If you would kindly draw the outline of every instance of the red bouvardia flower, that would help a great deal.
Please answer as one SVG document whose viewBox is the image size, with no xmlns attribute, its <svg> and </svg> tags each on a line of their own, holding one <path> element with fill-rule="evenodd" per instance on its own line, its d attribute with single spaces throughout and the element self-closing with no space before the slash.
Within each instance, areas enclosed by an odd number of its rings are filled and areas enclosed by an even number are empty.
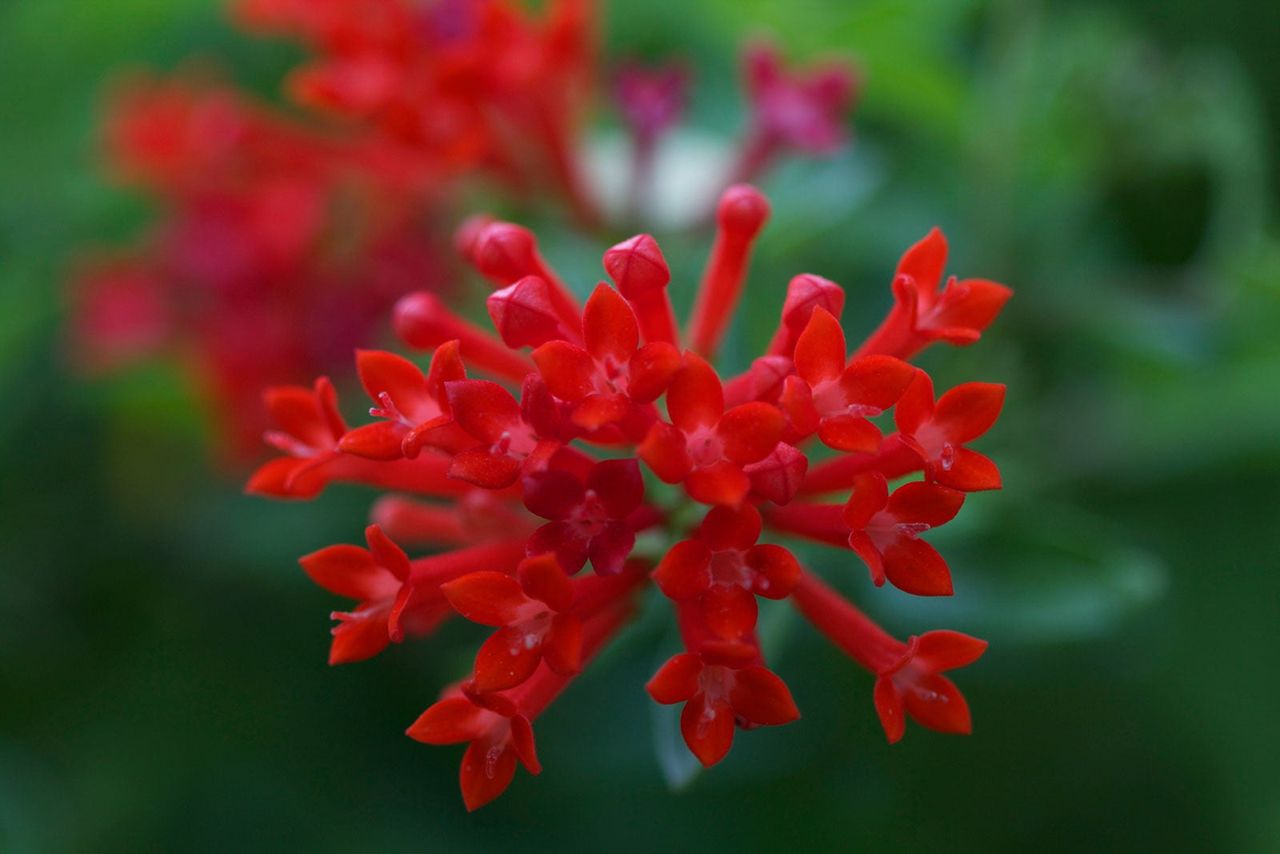
<svg viewBox="0 0 1280 854">
<path fill-rule="evenodd" d="M 849 354 L 840 320 L 845 295 L 836 283 L 807 273 L 791 280 L 773 343 L 747 371 L 724 382 L 711 363 L 743 291 L 751 247 L 768 216 L 768 203 L 754 188 L 739 184 L 721 198 L 715 243 L 687 331 L 679 332 L 666 291 L 671 275 L 654 239 L 641 234 L 606 251 L 603 266 L 615 285 L 597 285 L 583 308 L 541 256 L 532 234 L 512 224 L 473 219 L 458 239 L 464 255 L 496 288 L 488 304 L 496 335 L 454 316 L 431 294 L 412 294 L 397 305 L 394 327 L 410 348 L 434 351 L 428 371 L 403 357 L 375 350 L 357 353 L 358 373 L 373 404 L 370 424 L 347 428 L 328 383 L 267 393 L 278 428 L 267 437 L 283 454 L 255 474 L 249 490 L 285 498 L 308 498 L 334 482 L 355 482 L 394 492 L 377 503 L 366 546 L 335 545 L 302 559 L 311 578 L 355 606 L 335 616 L 333 663 L 369 657 L 393 642 L 427 633 L 453 612 L 491 629 L 470 672 L 410 727 L 409 736 L 430 744 L 467 743 L 460 774 L 464 801 L 473 810 L 502 793 L 519 765 L 538 774 L 531 724 L 629 621 L 636 599 L 650 581 L 672 605 L 685 646 L 647 684 L 655 702 L 682 705 L 681 730 L 692 753 L 707 767 L 725 758 L 737 729 L 782 725 L 799 718 L 799 707 L 781 676 L 769 669 L 756 630 L 759 609 L 787 598 L 824 636 L 875 676 L 874 703 L 890 742 L 902 737 L 906 716 L 935 731 L 965 733 L 972 727 L 965 699 L 943 673 L 975 661 L 986 643 L 957 633 L 937 630 L 898 642 L 800 563 L 779 537 L 801 536 L 844 550 L 841 586 L 855 585 L 854 555 L 869 567 L 872 582 L 919 595 L 951 595 L 952 572 L 922 536 L 956 516 L 968 493 L 1000 486 L 995 464 L 968 447 L 991 427 L 1003 403 L 1003 386 L 968 382 L 935 399 L 927 374 L 903 361 L 932 340 L 964 341 L 965 335 L 933 335 L 921 311 Z M 956 292 L 946 323 L 963 321 L 976 338 L 1000 307 L 958 309 L 968 297 Z M 919 295 L 928 279 L 917 245 L 903 262 Z M 400 545 L 446 547 L 441 554 L 410 560 Z"/>
<path fill-rule="evenodd" d="M 145 193 L 161 212 L 158 221 L 132 248 L 102 253 L 80 264 L 73 287 L 75 356 L 90 370 L 156 354 L 177 359 L 191 371 L 214 412 L 224 448 L 233 455 L 251 454 L 266 423 L 259 398 L 264 385 L 304 381 L 347 362 L 352 348 L 371 336 L 395 300 L 411 289 L 441 281 L 442 263 L 423 212 L 433 207 L 435 193 L 421 164 L 376 141 L 335 135 L 278 116 L 223 83 L 189 74 L 169 80 L 138 78 L 119 86 L 108 106 L 104 137 L 106 166 L 114 178 Z"/>
</svg>

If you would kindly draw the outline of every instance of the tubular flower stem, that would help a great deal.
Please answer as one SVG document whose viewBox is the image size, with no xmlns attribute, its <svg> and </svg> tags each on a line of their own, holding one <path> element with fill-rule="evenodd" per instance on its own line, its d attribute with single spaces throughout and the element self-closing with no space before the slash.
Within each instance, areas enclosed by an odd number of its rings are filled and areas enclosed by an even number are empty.
<svg viewBox="0 0 1280 854">
<path fill-rule="evenodd" d="M 691 752 L 707 767 L 725 758 L 738 729 L 786 724 L 800 715 L 784 680 L 767 668 L 757 629 L 760 599 L 789 599 L 836 644 L 877 676 L 874 701 L 891 741 L 900 737 L 906 715 L 937 731 L 968 732 L 965 700 L 941 672 L 976 659 L 983 643 L 954 633 L 929 632 L 905 643 L 895 640 L 807 572 L 772 535 L 798 535 L 854 552 L 866 563 L 872 582 L 917 595 L 951 595 L 951 570 L 924 537 L 959 513 L 968 493 L 1000 485 L 994 463 L 966 446 L 984 434 L 1001 412 L 1003 386 L 968 382 L 936 398 L 926 373 L 890 355 L 849 356 L 839 314 L 845 295 L 835 282 L 808 274 L 792 279 L 770 351 L 726 385 L 707 359 L 727 327 L 767 205 L 753 188 L 734 187 L 722 199 L 722 226 L 683 353 L 666 291 L 671 274 L 654 239 L 641 234 L 607 250 L 602 263 L 617 287 L 602 282 L 571 318 L 527 231 L 481 218 L 460 229 L 457 244 L 498 286 L 487 303 L 496 338 L 452 317 L 430 295 L 407 296 L 396 311 L 397 328 L 411 345 L 436 348 L 427 371 L 395 354 L 364 350 L 356 356 L 373 422 L 349 428 L 330 384 L 272 389 L 267 401 L 278 427 L 267 439 L 284 454 L 255 474 L 251 490 L 283 497 L 311 497 L 331 482 L 346 480 L 445 498 L 448 503 L 424 503 L 398 494 L 378 501 L 365 547 L 335 545 L 302 559 L 315 582 L 357 605 L 337 615 L 331 662 L 366 659 L 403 638 L 428 634 L 453 612 L 490 629 L 465 677 L 411 727 L 410 736 L 430 744 L 468 743 L 460 775 L 464 801 L 473 809 L 503 792 L 519 764 L 539 770 L 530 723 L 625 622 L 634 593 L 651 580 L 671 602 L 684 646 L 648 681 L 648 693 L 660 704 L 681 704 L 681 731 Z M 410 560 L 394 541 L 463 547 Z M 652 567 L 635 555 L 640 532 L 647 542 L 668 534 Z M 892 413 L 899 431 L 884 439 L 871 419 Z M 808 456 L 816 440 L 836 456 L 811 469 Z M 650 495 L 642 471 L 680 489 Z M 499 381 L 468 378 L 469 361 L 488 369 Z M 846 503 L 813 503 L 817 495 L 842 491 Z M 890 491 L 889 479 L 908 474 L 922 477 Z"/>
<path fill-rule="evenodd" d="M 717 233 L 692 312 L 687 334 L 692 349 L 706 358 L 713 358 L 731 319 L 745 281 L 751 249 L 770 212 L 769 201 L 757 190 L 747 184 L 731 186 L 722 196 L 716 211 Z"/>
</svg>

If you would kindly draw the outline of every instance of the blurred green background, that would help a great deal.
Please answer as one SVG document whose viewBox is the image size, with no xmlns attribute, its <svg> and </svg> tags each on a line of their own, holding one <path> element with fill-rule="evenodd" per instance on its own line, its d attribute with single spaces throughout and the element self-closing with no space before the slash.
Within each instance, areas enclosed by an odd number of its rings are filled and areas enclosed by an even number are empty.
<svg viewBox="0 0 1280 854">
<path fill-rule="evenodd" d="M 832 162 L 790 164 L 765 183 L 776 204 L 729 356 L 741 364 L 770 334 L 786 278 L 807 269 L 845 284 L 849 334 L 869 331 L 888 304 L 888 281 L 899 252 L 937 223 L 952 240 L 951 270 L 1010 283 L 1018 295 L 979 347 L 927 354 L 941 386 L 973 378 L 1009 383 L 1007 413 L 982 448 L 1002 463 L 1007 489 L 974 497 L 962 519 L 935 539 L 952 561 L 958 596 L 929 602 L 870 587 L 831 554 L 823 567 L 900 635 L 948 626 L 990 639 L 991 652 L 957 679 L 975 712 L 975 735 L 953 739 L 912 727 L 901 745 L 887 747 L 872 712 L 870 680 L 784 612 L 769 615 L 774 668 L 789 681 L 805 716 L 798 725 L 743 734 L 727 762 L 675 794 L 667 787 L 642 682 L 675 646 L 655 613 L 537 724 L 543 776 L 520 776 L 504 799 L 468 817 L 455 790 L 459 750 L 417 746 L 402 730 L 467 663 L 477 635 L 463 625 L 355 667 L 325 667 L 330 599 L 297 571 L 295 556 L 331 542 L 357 541 L 370 495 L 338 491 L 311 505 L 278 505 L 241 497 L 236 480 L 214 473 L 197 409 L 170 368 L 155 364 L 98 384 L 72 376 L 62 352 L 63 277 L 78 246 L 128 239 L 148 217 L 144 203 L 105 185 L 96 171 L 94 135 L 101 89 L 123 66 L 176 67 L 193 54 L 217 58 L 242 83 L 274 98 L 292 49 L 234 33 L 208 0 L 7 0 L 0 16 L 0 852 L 184 850 L 904 850 L 1280 850 L 1280 571 L 1280 269 L 1275 142 L 1280 125 L 1280 12 L 1274 2 L 938 2 L 790 0 L 618 1 L 607 10 L 609 56 L 683 54 L 698 72 L 691 125 L 728 133 L 739 119 L 734 46 L 747 34 L 771 31 L 792 56 L 852 53 L 866 75 L 853 152 Z M 587 289 L 601 247 L 564 238 L 548 250 Z M 694 276 L 706 242 L 664 239 L 678 276 Z"/>
</svg>

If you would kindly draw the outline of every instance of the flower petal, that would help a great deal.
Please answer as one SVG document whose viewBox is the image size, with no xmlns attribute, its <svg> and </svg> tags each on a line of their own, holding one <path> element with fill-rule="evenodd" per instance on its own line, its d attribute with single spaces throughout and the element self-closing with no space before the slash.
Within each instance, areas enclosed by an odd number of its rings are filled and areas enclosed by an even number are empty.
<svg viewBox="0 0 1280 854">
<path fill-rule="evenodd" d="M 666 596 L 674 600 L 688 599 L 700 594 L 708 588 L 711 580 L 710 571 L 711 551 L 703 542 L 696 540 L 683 540 L 672 546 L 662 558 L 652 575 L 655 582 Z"/>
<path fill-rule="evenodd" d="M 956 734 L 970 734 L 972 730 L 970 711 L 964 697 L 952 681 L 936 673 L 918 674 L 906 684 L 899 684 L 906 711 L 919 724 L 935 731 Z M 900 677 L 898 682 L 907 681 Z"/>
<path fill-rule="evenodd" d="M 884 411 L 897 403 L 913 381 L 918 369 L 900 359 L 883 355 L 870 355 L 854 359 L 845 370 L 841 378 L 841 386 L 848 403 L 871 407 Z"/>
<path fill-rule="evenodd" d="M 845 369 L 846 353 L 845 336 L 838 320 L 826 309 L 820 306 L 813 310 L 807 325 L 797 341 L 794 356 L 797 374 L 812 387 L 840 376 Z"/>
<path fill-rule="evenodd" d="M 560 321 L 552 305 L 549 287 L 545 280 L 537 276 L 529 275 L 493 293 L 486 299 L 486 306 L 494 328 L 499 334 L 504 344 L 513 349 L 529 346 L 536 347 L 559 337 L 561 333 Z"/>
<path fill-rule="evenodd" d="M 445 383 L 445 390 L 450 409 L 459 425 L 469 434 L 482 441 L 494 443 L 520 421 L 520 406 L 510 392 L 496 383 L 483 380 L 462 380 Z"/>
<path fill-rule="evenodd" d="M 880 676 L 876 681 L 873 694 L 875 707 L 889 743 L 893 744 L 901 740 L 905 732 L 905 717 L 902 699 L 890 676 Z"/>
<path fill-rule="evenodd" d="M 371 554 L 364 548 L 352 545 L 334 545 L 303 556 L 299 561 L 303 569 L 314 583 L 339 596 L 358 601 L 371 601 L 394 596 L 400 584 L 391 573 L 376 564 Z"/>
<path fill-rule="evenodd" d="M 911 276 L 922 291 L 932 294 L 940 283 L 944 272 L 947 253 L 947 242 L 941 230 L 935 227 L 921 240 L 909 248 L 900 260 L 897 270 L 898 274 Z"/>
<path fill-rule="evenodd" d="M 504 573 L 484 570 L 470 573 L 441 585 L 440 589 L 455 610 L 469 621 L 493 627 L 505 627 L 523 618 L 526 612 L 540 609 L 525 593 L 516 579 Z"/>
<path fill-rule="evenodd" d="M 639 344 L 639 328 L 634 312 L 622 296 L 606 284 L 600 283 L 585 304 L 583 319 L 583 329 L 587 350 L 599 361 L 611 357 L 620 363 L 628 361 L 636 351 Z"/>
<path fill-rule="evenodd" d="M 657 399 L 667 388 L 681 364 L 681 358 L 678 350 L 671 344 L 660 341 L 647 343 L 637 351 L 628 363 L 628 372 L 627 395 L 636 403 L 648 403 Z"/>
<path fill-rule="evenodd" d="M 885 508 L 885 512 L 900 522 L 925 524 L 931 528 L 941 526 L 956 516 L 965 500 L 964 493 L 935 484 L 917 481 L 905 484 L 894 491 Z"/>
<path fill-rule="evenodd" d="M 580 671 L 583 636 L 583 628 L 580 619 L 576 615 L 562 614 L 555 617 L 542 645 L 542 654 L 548 666 L 556 673 L 562 675 L 574 675 Z"/>
<path fill-rule="evenodd" d="M 699 681 L 704 665 L 696 655 L 686 652 L 675 655 L 662 666 L 646 684 L 646 690 L 658 704 L 668 705 L 689 700 L 698 691 Z"/>
<path fill-rule="evenodd" d="M 842 520 L 852 530 L 857 531 L 865 529 L 875 515 L 885 508 L 889 500 L 888 483 L 884 475 L 878 472 L 860 475 L 855 479 L 852 493 L 842 512 Z"/>
<path fill-rule="evenodd" d="M 448 697 L 437 702 L 424 711 L 405 733 L 410 737 L 425 744 L 445 745 L 474 740 L 484 733 L 484 719 L 486 712 L 464 697 Z"/>
<path fill-rule="evenodd" d="M 534 674 L 542 658 L 541 639 L 518 627 L 506 627 L 498 630 L 482 645 L 477 653 L 472 684 L 477 692 L 486 694 L 505 690 L 521 684 Z"/>
<path fill-rule="evenodd" d="M 750 480 L 752 490 L 761 497 L 780 505 L 788 504 L 795 496 L 803 483 L 808 469 L 808 458 L 792 445 L 780 442 L 771 453 L 761 460 L 743 467 Z"/>
<path fill-rule="evenodd" d="M 519 461 L 507 454 L 497 454 L 487 447 L 474 447 L 456 453 L 451 462 L 448 474 L 450 478 L 461 480 L 486 489 L 503 489 L 515 483 L 520 473 L 521 465 Z"/>
<path fill-rule="evenodd" d="M 588 554 L 594 570 L 598 575 L 609 576 L 621 573 L 629 556 L 634 548 L 636 539 L 634 531 L 623 522 L 611 522 L 604 525 L 602 530 L 590 539 Z"/>
<path fill-rule="evenodd" d="M 735 725 L 733 710 L 727 702 L 720 700 L 708 703 L 704 694 L 698 693 L 686 704 L 681 715 L 681 728 L 684 739 L 690 750 L 704 767 L 711 767 L 723 759 L 731 748 L 734 735 Z"/>
<path fill-rule="evenodd" d="M 753 665 L 734 672 L 734 685 L 729 696 L 734 712 L 753 724 L 764 725 L 782 725 L 799 719 L 800 713 L 787 686 L 781 678 L 763 666 Z"/>
<path fill-rule="evenodd" d="M 927 373 L 921 370 L 917 370 L 916 376 L 898 401 L 894 412 L 896 426 L 903 434 L 914 435 L 932 416 L 934 409 L 933 384 Z"/>
<path fill-rule="evenodd" d="M 416 364 L 401 356 L 390 352 L 374 350 L 356 350 L 356 366 L 361 384 L 372 401 L 380 407 L 382 395 L 387 395 L 399 411 L 412 418 L 419 411 L 430 406 L 432 402 L 429 394 L 425 377 Z"/>
<path fill-rule="evenodd" d="M 547 469 L 526 474 L 522 479 L 522 493 L 524 504 L 529 511 L 547 520 L 564 520 L 584 501 L 584 488 L 582 483 L 570 473 L 557 469 Z"/>
<path fill-rule="evenodd" d="M 971 382 L 955 387 L 944 394 L 937 401 L 933 417 L 933 424 L 950 442 L 959 445 L 973 440 L 987 432 L 997 419 L 1004 403 L 1006 387 L 1001 384 Z"/>
<path fill-rule="evenodd" d="M 801 568 L 797 560 L 790 550 L 780 545 L 766 543 L 755 546 L 748 550 L 745 556 L 745 562 L 756 574 L 751 590 L 757 595 L 776 600 L 785 598 L 791 594 L 800 577 Z"/>
<path fill-rule="evenodd" d="M 685 435 L 678 428 L 658 420 L 650 428 L 646 436 L 637 449 L 637 455 L 663 482 L 673 484 L 682 482 L 689 474 L 691 463 L 687 452 Z"/>
<path fill-rule="evenodd" d="M 384 533 L 378 525 L 374 524 L 367 527 L 365 531 L 366 542 L 374 561 L 401 581 L 408 579 L 411 572 L 411 565 L 407 554 Z"/>
<path fill-rule="evenodd" d="M 482 740 L 476 740 L 469 745 L 463 757 L 460 773 L 460 787 L 467 811 L 473 811 L 493 801 L 508 788 L 514 776 L 516 764 L 515 752 L 510 747 L 492 748 Z"/>
<path fill-rule="evenodd" d="M 595 391 L 596 364 L 590 353 L 575 344 L 560 339 L 545 343 L 532 352 L 534 361 L 548 388 L 554 396 L 566 401 L 580 400 Z"/>
<path fill-rule="evenodd" d="M 931 465 L 929 470 L 932 478 L 939 485 L 964 492 L 970 492 L 999 489 L 1002 485 L 1001 475 L 995 463 L 984 455 L 967 448 L 956 448 L 949 469 L 939 465 Z"/>
<path fill-rule="evenodd" d="M 596 464 L 587 480 L 587 488 L 594 491 L 610 516 L 615 519 L 623 519 L 639 507 L 644 497 L 644 487 L 643 478 L 636 458 L 603 461 Z"/>
<path fill-rule="evenodd" d="M 542 553 L 527 558 L 518 565 L 517 573 L 521 587 L 526 595 L 541 601 L 554 611 L 561 612 L 567 611 L 572 607 L 574 596 L 573 586 L 552 553 Z"/>
<path fill-rule="evenodd" d="M 670 417 L 675 426 L 685 433 L 692 433 L 700 427 L 711 427 L 717 423 L 724 412 L 723 391 L 720 380 L 710 365 L 698 355 L 690 352 L 685 354 L 683 366 L 675 373 L 667 393 L 667 408 Z"/>
<path fill-rule="evenodd" d="M 745 498 L 750 488 L 750 481 L 739 466 L 725 459 L 709 466 L 691 471 L 685 481 L 686 492 L 696 501 L 710 505 L 736 505 Z"/>
<path fill-rule="evenodd" d="M 917 640 L 913 662 L 923 669 L 938 672 L 950 670 L 969 665 L 982 656 L 988 646 L 986 641 L 958 632 L 949 630 L 937 630 L 924 633 Z"/>
<path fill-rule="evenodd" d="M 717 432 L 724 443 L 724 455 L 733 462 L 743 465 L 759 461 L 771 453 L 781 439 L 785 424 L 785 420 L 781 412 L 774 406 L 756 401 L 737 406 L 724 413 L 717 427 Z"/>
<path fill-rule="evenodd" d="M 833 449 L 850 453 L 874 453 L 879 450 L 882 440 L 882 434 L 875 424 L 863 417 L 847 414 L 823 418 L 818 429 L 819 438 L 824 444 Z"/>
<path fill-rule="evenodd" d="M 923 596 L 936 596 L 953 595 L 953 586 L 949 570 L 943 558 L 932 546 L 922 540 L 905 537 L 901 537 L 883 550 L 884 572 L 890 583 L 905 592 Z"/>
</svg>

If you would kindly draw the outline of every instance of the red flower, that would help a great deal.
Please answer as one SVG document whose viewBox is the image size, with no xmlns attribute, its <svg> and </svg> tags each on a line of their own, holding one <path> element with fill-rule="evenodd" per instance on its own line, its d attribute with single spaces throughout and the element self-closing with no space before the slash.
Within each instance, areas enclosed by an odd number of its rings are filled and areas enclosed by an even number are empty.
<svg viewBox="0 0 1280 854">
<path fill-rule="evenodd" d="M 783 435 L 784 419 L 776 407 L 759 401 L 744 403 L 725 412 L 723 388 L 714 370 L 699 356 L 687 352 L 683 366 L 672 380 L 667 397 L 667 408 L 673 423 L 655 422 L 639 448 L 638 455 L 665 483 L 683 483 L 690 497 L 705 504 L 737 504 L 745 498 L 750 488 L 750 480 L 743 467 L 762 460 L 772 452 Z"/>
<path fill-rule="evenodd" d="M 732 745 L 735 727 L 750 728 L 757 726 L 786 724 L 798 719 L 800 714 L 785 683 L 764 666 L 736 653 L 725 654 L 708 651 L 701 654 L 681 653 L 668 660 L 647 684 L 646 689 L 656 702 L 667 705 L 685 702 L 681 715 L 681 730 L 687 745 L 703 766 L 709 767 L 724 759 Z"/>
<path fill-rule="evenodd" d="M 904 710 L 921 725 L 940 732 L 966 734 L 972 732 L 969 706 L 954 684 L 940 673 L 967 665 L 977 660 L 988 646 L 984 641 L 954 631 L 932 631 L 911 639 L 905 644 L 889 636 L 856 608 L 810 574 L 803 573 L 791 599 L 797 608 L 824 634 L 847 654 L 877 676 L 874 692 L 875 707 L 890 743 L 900 741 L 905 729 Z"/>
<path fill-rule="evenodd" d="M 1013 292 L 1007 287 L 984 279 L 948 279 L 946 287 L 940 290 L 947 252 L 946 240 L 940 229 L 934 228 L 927 236 L 908 250 L 901 259 L 893 284 L 895 306 L 883 323 L 858 351 L 859 356 L 877 353 L 907 359 L 936 340 L 959 346 L 972 345 L 995 319 Z"/>
<path fill-rule="evenodd" d="M 951 594 L 951 572 L 920 535 L 957 515 L 968 491 L 983 486 L 978 455 L 963 446 L 988 428 L 999 413 L 1002 387 L 968 383 L 935 401 L 925 372 L 884 353 L 847 358 L 840 286 L 812 274 L 793 278 L 770 350 L 725 385 L 708 361 L 728 328 L 746 276 L 750 249 L 769 208 L 754 188 L 734 186 L 720 200 L 717 235 L 688 330 L 680 334 L 666 289 L 672 276 L 654 239 L 642 234 L 608 249 L 603 264 L 618 289 L 599 284 L 582 311 L 524 229 L 480 218 L 459 230 L 458 247 L 497 288 L 487 302 L 496 337 L 466 322 L 425 293 L 406 297 L 396 309 L 396 329 L 411 346 L 437 349 L 426 377 L 414 364 L 384 352 L 362 352 L 356 358 L 378 422 L 348 431 L 329 390 L 289 392 L 306 418 L 282 411 L 294 438 L 282 444 L 299 454 L 269 465 L 298 476 L 276 475 L 277 494 L 312 493 L 338 480 L 450 499 L 426 503 L 399 496 L 382 498 L 374 516 L 406 542 L 455 547 L 453 551 L 413 561 L 390 545 L 337 546 L 304 560 L 317 582 L 360 603 L 339 628 L 336 661 L 368 656 L 405 633 L 426 632 L 448 608 L 495 630 L 480 646 L 471 675 L 414 724 L 409 735 L 430 743 L 468 743 L 461 779 L 466 805 L 476 808 L 505 790 L 518 763 L 538 772 L 530 725 L 598 649 L 627 623 L 637 589 L 651 578 L 674 605 L 684 647 L 648 684 L 658 703 L 682 703 L 683 738 L 702 765 L 716 764 L 729 751 L 736 728 L 785 724 L 799 715 L 785 682 L 767 668 L 756 631 L 759 599 L 790 599 L 830 640 L 876 675 L 875 699 L 891 739 L 899 737 L 904 714 L 945 732 L 969 731 L 965 701 L 940 672 L 975 659 L 983 643 L 943 631 L 902 644 L 809 574 L 773 536 L 796 534 L 859 553 L 875 581 L 921 595 Z M 854 487 L 847 505 L 792 500 Z M 883 440 L 872 419 L 892 412 L 900 431 Z M 683 489 L 645 488 L 640 459 L 662 480 Z M 830 458 L 811 468 L 808 455 L 816 436 Z M 888 479 L 924 475 L 891 492 Z M 463 362 L 494 379 L 466 378 Z M 589 559 L 595 573 L 575 577 Z"/>
<path fill-rule="evenodd" d="M 292 386 L 268 389 L 264 396 L 265 405 L 279 429 L 268 431 L 265 436 L 267 442 L 287 455 L 263 464 L 249 480 L 246 491 L 282 497 L 310 498 L 323 488 L 325 482 L 317 476 L 321 467 L 338 458 L 339 444 L 348 427 L 337 408 L 337 395 L 328 377 L 316 380 L 314 389 Z"/>
<path fill-rule="evenodd" d="M 585 430 L 597 430 L 604 426 L 641 418 L 652 409 L 642 410 L 664 392 L 681 363 L 680 354 L 673 345 L 660 340 L 639 346 L 639 327 L 634 313 L 623 297 L 607 285 L 600 284 L 586 304 L 582 322 L 586 348 L 562 339 L 547 341 L 534 351 L 533 357 L 552 395 L 574 404 L 571 417 L 574 424 Z"/>
<path fill-rule="evenodd" d="M 967 492 L 1001 488 L 1000 475 L 994 461 L 964 446 L 987 432 L 997 419 L 1004 402 L 1005 385 L 983 383 L 966 383 L 950 390 L 935 402 L 932 381 L 921 371 L 904 394 L 895 412 L 897 426 L 904 440 L 924 463 L 926 476 L 936 484 Z"/>
<path fill-rule="evenodd" d="M 677 542 L 662 559 L 654 573 L 654 580 L 667 596 L 678 601 L 693 600 L 700 611 L 702 619 L 715 635 L 725 640 L 736 641 L 754 629 L 757 617 L 756 595 L 771 599 L 785 599 L 790 593 L 800 572 L 799 564 L 788 549 L 772 544 L 757 544 L 762 528 L 761 515 L 751 504 L 734 508 L 721 506 L 711 509 L 697 531 L 697 538 Z"/>
<path fill-rule="evenodd" d="M 825 445 L 839 451 L 873 453 L 879 449 L 882 437 L 879 429 L 868 419 L 880 415 L 896 403 L 911 383 L 917 371 L 905 362 L 887 356 L 869 356 L 856 358 L 846 364 L 844 335 L 837 320 L 824 307 L 818 306 L 811 311 L 811 319 L 796 343 L 794 359 L 796 373 L 786 378 L 780 403 L 789 420 L 788 441 L 793 444 L 816 432 Z"/>
<path fill-rule="evenodd" d="M 627 519 L 641 507 L 644 495 L 643 481 L 636 459 L 620 459 L 590 463 L 585 477 L 564 467 L 553 466 L 526 475 L 522 483 L 524 505 L 533 513 L 550 521 L 536 530 L 529 539 L 528 553 L 553 552 L 564 573 L 577 573 L 589 558 L 597 575 L 617 575 L 634 547 L 635 531 Z"/>
</svg>

